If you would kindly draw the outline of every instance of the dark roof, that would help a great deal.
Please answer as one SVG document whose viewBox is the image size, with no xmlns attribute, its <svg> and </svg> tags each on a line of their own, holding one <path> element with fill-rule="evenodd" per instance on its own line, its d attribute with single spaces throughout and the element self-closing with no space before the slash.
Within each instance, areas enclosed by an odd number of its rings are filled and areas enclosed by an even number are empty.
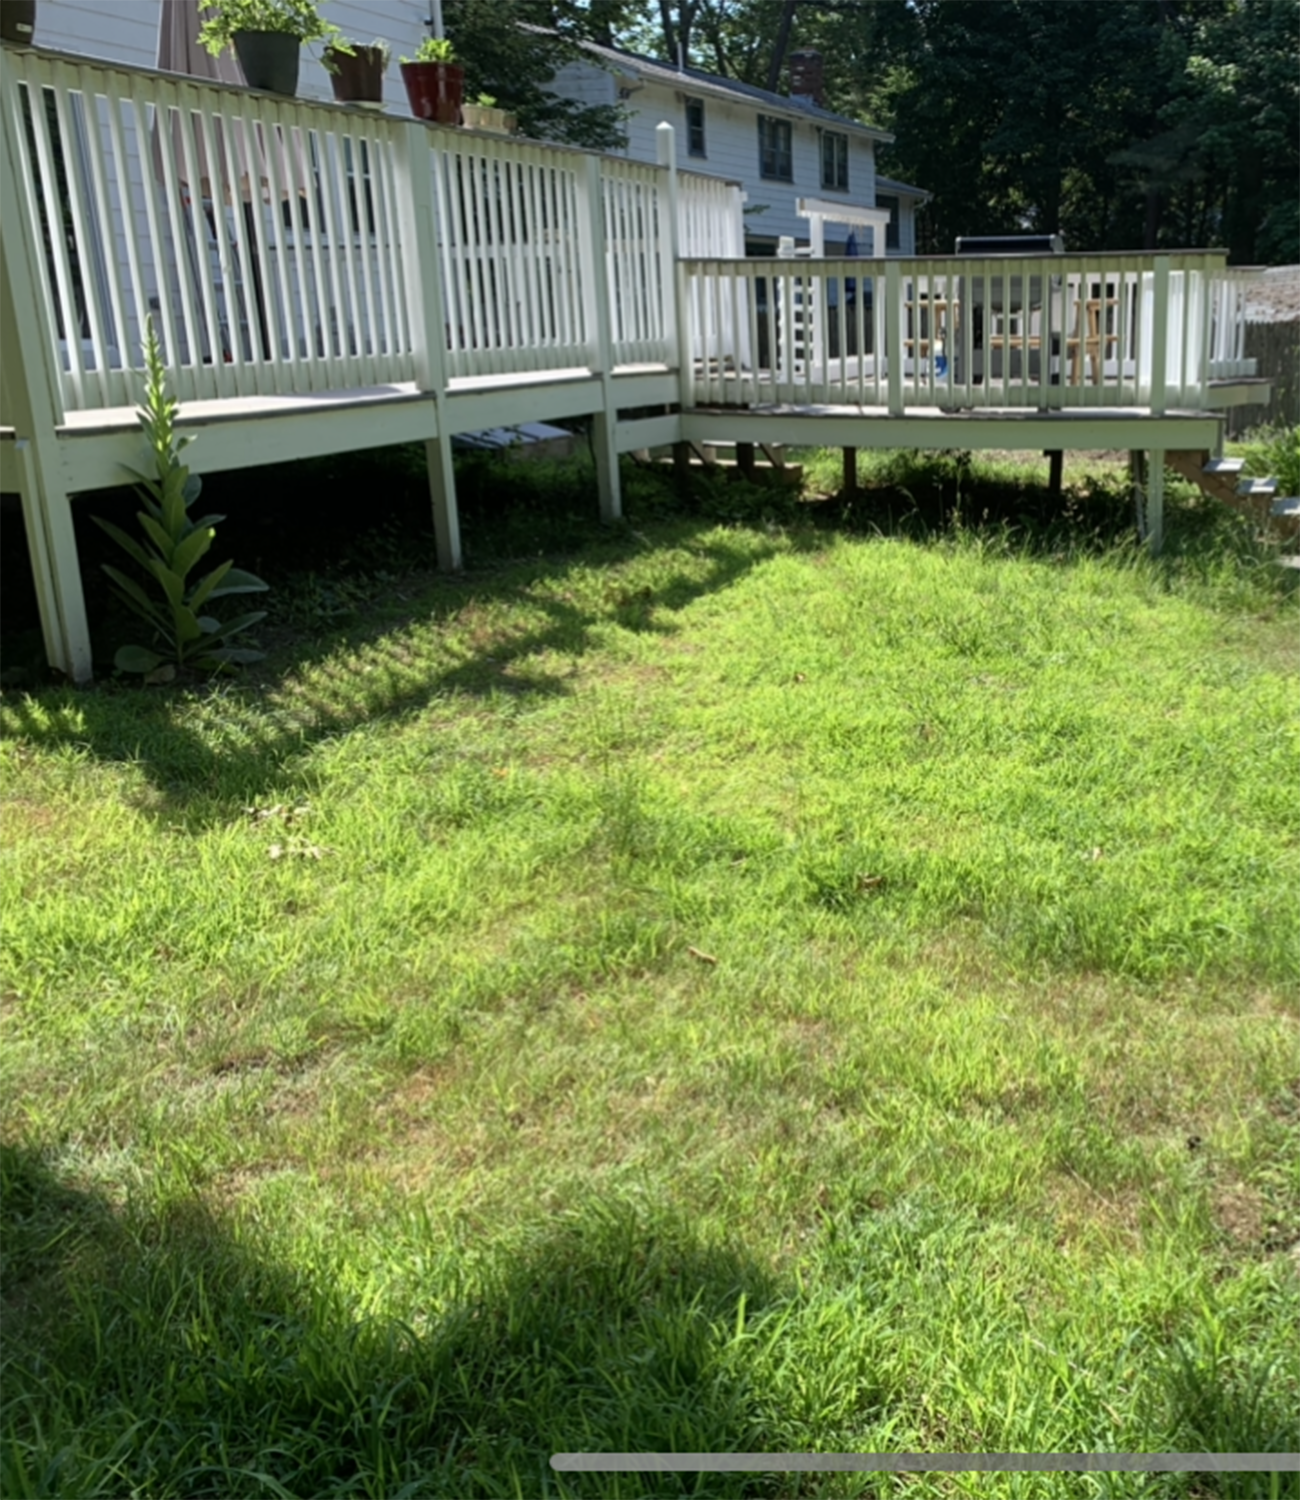
<svg viewBox="0 0 1300 1500">
<path fill-rule="evenodd" d="M 901 194 L 928 200 L 933 195 L 926 190 L 882 175 L 877 172 L 876 181 L 877 192 L 882 190 L 889 194 Z"/>
<path fill-rule="evenodd" d="M 887 143 L 895 139 L 891 133 L 823 108 L 808 97 L 782 95 L 731 79 L 688 67 L 679 69 L 668 63 L 592 42 L 582 41 L 577 44 L 607 66 L 679 89 L 686 87 L 692 91 L 743 99 L 762 108 L 766 111 L 852 130 L 869 136 L 874 140 Z"/>
</svg>

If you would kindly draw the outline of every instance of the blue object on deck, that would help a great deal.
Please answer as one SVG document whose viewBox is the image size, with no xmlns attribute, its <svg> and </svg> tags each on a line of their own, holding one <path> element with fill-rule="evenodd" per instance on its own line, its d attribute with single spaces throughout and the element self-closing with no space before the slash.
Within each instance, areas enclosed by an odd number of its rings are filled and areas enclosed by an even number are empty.
<svg viewBox="0 0 1300 1500">
<path fill-rule="evenodd" d="M 855 231 L 851 228 L 845 243 L 844 254 L 846 258 L 856 258 L 859 254 L 859 249 Z M 845 295 L 846 305 L 853 306 L 856 290 L 856 278 L 845 278 Z"/>
</svg>

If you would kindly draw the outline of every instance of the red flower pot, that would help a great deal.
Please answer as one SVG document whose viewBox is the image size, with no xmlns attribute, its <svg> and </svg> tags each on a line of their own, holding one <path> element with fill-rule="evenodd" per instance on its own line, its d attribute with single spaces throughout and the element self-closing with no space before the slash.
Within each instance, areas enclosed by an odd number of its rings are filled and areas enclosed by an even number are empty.
<svg viewBox="0 0 1300 1500">
<path fill-rule="evenodd" d="M 412 112 L 417 118 L 451 126 L 459 125 L 463 95 L 464 73 L 462 68 L 453 64 L 414 62 L 400 65 Z"/>
</svg>

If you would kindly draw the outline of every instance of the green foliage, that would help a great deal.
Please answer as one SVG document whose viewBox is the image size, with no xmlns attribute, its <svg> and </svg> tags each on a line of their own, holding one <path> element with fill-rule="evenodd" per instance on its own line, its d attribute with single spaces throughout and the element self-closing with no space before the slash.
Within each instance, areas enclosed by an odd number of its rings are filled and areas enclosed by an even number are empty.
<svg viewBox="0 0 1300 1500">
<path fill-rule="evenodd" d="M 433 63 L 451 65 L 458 61 L 453 45 L 448 38 L 428 37 L 422 40 L 413 58 L 403 56 L 400 61 L 406 64 L 413 63 Z"/>
<path fill-rule="evenodd" d="M 622 109 L 614 105 L 586 106 L 550 93 L 547 87 L 556 71 L 568 61 L 581 56 L 571 38 L 586 31 L 576 26 L 556 26 L 556 18 L 537 0 L 459 0 L 445 7 L 447 30 L 465 73 L 466 98 L 485 92 L 495 96 L 499 107 L 516 115 L 520 134 L 602 150 L 617 149 L 625 143 Z"/>
<path fill-rule="evenodd" d="M 350 51 L 337 27 L 325 21 L 319 14 L 318 0 L 208 0 L 203 9 L 207 12 L 198 34 L 198 40 L 212 55 L 218 55 L 232 45 L 235 32 L 258 31 L 293 35 L 303 42 L 326 41 L 342 51 Z"/>
<path fill-rule="evenodd" d="M 1273 477 L 1278 481 L 1278 496 L 1300 496 L 1300 427 L 1286 428 L 1260 428 L 1250 435 L 1244 446 L 1247 473 L 1261 477 Z"/>
<path fill-rule="evenodd" d="M 187 667 L 216 670 L 261 659 L 262 652 L 229 644 L 232 638 L 264 619 L 266 611 L 253 611 L 223 623 L 204 608 L 224 596 L 266 591 L 265 582 L 225 561 L 193 584 L 189 576 L 211 547 L 220 515 L 191 519 L 188 509 L 201 491 L 201 482 L 179 459 L 190 438 L 175 438 L 176 401 L 167 394 L 165 370 L 156 334 L 149 322 L 144 349 L 146 368 L 145 400 L 139 415 L 154 457 L 154 476 L 131 470 L 140 482 L 136 489 L 146 508 L 137 514 L 145 537 L 143 545 L 112 523 L 95 516 L 96 523 L 135 561 L 157 588 L 153 598 L 140 583 L 105 563 L 118 599 L 153 628 L 150 646 L 125 645 L 116 653 L 115 664 L 120 670 L 147 675 Z"/>
</svg>

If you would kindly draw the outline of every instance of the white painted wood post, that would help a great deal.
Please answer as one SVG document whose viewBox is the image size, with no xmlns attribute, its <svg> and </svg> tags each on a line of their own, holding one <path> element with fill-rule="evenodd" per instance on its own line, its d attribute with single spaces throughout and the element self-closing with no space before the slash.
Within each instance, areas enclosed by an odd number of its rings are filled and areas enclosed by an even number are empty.
<svg viewBox="0 0 1300 1500">
<path fill-rule="evenodd" d="M 656 128 L 656 148 L 658 165 L 666 172 L 660 183 L 660 274 L 665 326 L 664 330 L 668 364 L 681 369 L 683 360 L 682 329 L 678 294 L 677 273 L 680 240 L 679 217 L 679 192 L 675 152 L 674 127 L 662 121 Z"/>
<path fill-rule="evenodd" d="M 887 365 L 888 407 L 890 416 L 901 416 L 904 412 L 902 383 L 903 377 L 903 350 L 901 326 L 901 307 L 902 293 L 900 269 L 897 261 L 887 261 L 885 271 L 885 353 Z"/>
<path fill-rule="evenodd" d="M 668 267 L 675 324 L 675 355 L 677 364 L 680 408 L 684 412 L 694 405 L 693 374 L 693 348 L 687 275 L 681 261 L 680 188 L 676 161 L 674 128 L 669 122 L 661 122 L 656 128 L 656 145 L 659 164 L 667 168 L 668 224 Z"/>
<path fill-rule="evenodd" d="M 14 132 L 22 126 L 18 94 L 6 51 L 0 48 L 0 132 L 3 136 L 3 154 L 0 158 L 0 222 L 6 226 L 0 245 L 0 342 L 6 366 L 4 420 L 14 428 L 16 453 L 22 470 L 22 503 L 45 646 L 50 665 L 80 684 L 92 676 L 91 647 L 69 494 L 63 482 L 57 429 L 63 419 L 55 330 L 47 324 L 32 225 L 18 190 L 22 162 Z M 69 329 L 70 346 L 77 331 Z"/>
<path fill-rule="evenodd" d="M 1149 401 L 1150 414 L 1154 417 L 1163 416 L 1166 408 L 1168 334 L 1168 320 L 1171 264 L 1169 256 L 1155 256 L 1153 271 L 1153 300 L 1151 386 Z"/>
<path fill-rule="evenodd" d="M 593 414 L 592 444 L 595 458 L 601 519 L 611 523 L 621 517 L 620 471 L 616 441 L 617 413 L 612 382 L 613 346 L 609 300 L 611 291 L 607 268 L 600 157 L 593 154 L 586 156 L 585 207 L 581 222 L 580 265 L 583 269 L 583 289 L 591 369 L 600 375 L 601 409 Z"/>
<path fill-rule="evenodd" d="M 404 269 L 417 385 L 431 397 L 437 433 L 424 441 L 439 567 L 446 571 L 457 571 L 463 565 L 451 441 L 446 412 L 446 325 L 441 280 L 442 262 L 438 252 L 428 126 L 413 120 L 405 126 L 403 161 L 405 184 L 399 184 L 398 194 Z"/>
</svg>

